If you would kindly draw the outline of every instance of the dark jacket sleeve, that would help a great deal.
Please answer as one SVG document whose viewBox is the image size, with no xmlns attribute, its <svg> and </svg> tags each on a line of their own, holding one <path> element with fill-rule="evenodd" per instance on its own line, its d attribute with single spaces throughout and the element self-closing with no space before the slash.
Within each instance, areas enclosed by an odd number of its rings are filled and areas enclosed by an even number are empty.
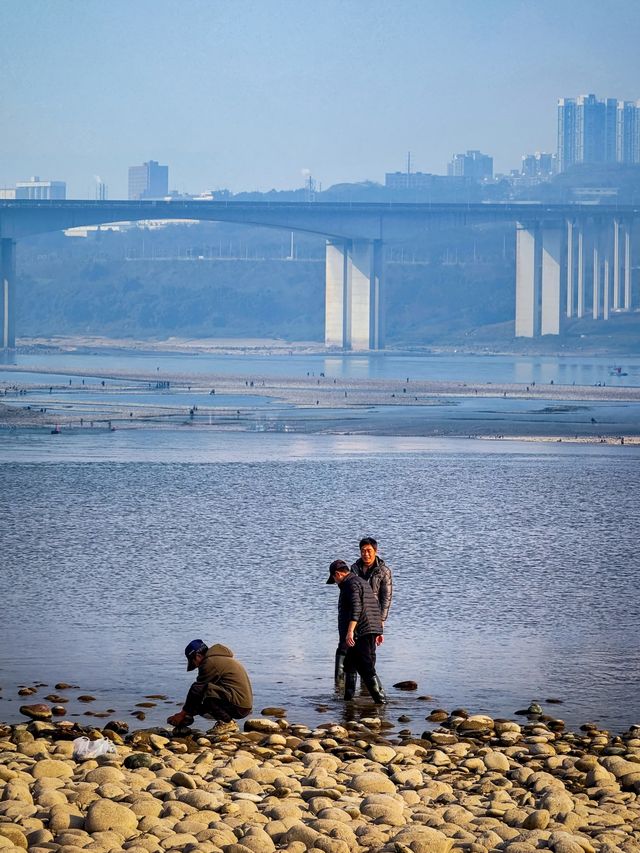
<svg viewBox="0 0 640 853">
<path fill-rule="evenodd" d="M 348 621 L 352 621 L 359 622 L 362 612 L 363 605 L 362 600 L 362 593 L 360 585 L 361 581 L 354 579 L 348 584 L 348 605 L 347 609 L 348 617 Z"/>
</svg>

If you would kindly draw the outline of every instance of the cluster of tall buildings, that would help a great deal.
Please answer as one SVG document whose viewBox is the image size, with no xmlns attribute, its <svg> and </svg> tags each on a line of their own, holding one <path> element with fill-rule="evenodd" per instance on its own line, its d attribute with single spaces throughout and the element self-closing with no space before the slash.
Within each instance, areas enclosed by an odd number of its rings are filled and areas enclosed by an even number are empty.
<svg viewBox="0 0 640 853">
<path fill-rule="evenodd" d="M 573 98 L 560 98 L 558 102 L 557 149 L 558 171 L 562 172 L 576 164 L 640 164 L 640 101 L 626 101 L 609 98 L 599 100 L 593 93 Z"/>
<path fill-rule="evenodd" d="M 564 172 L 576 165 L 596 166 L 609 164 L 640 165 L 640 101 L 625 101 L 612 98 L 598 99 L 593 93 L 572 98 L 559 98 L 557 112 L 557 154 L 539 152 L 523 155 L 521 169 L 511 171 L 513 181 L 534 183 L 547 180 L 554 174 Z M 406 172 L 386 173 L 385 187 L 392 190 L 449 191 L 459 184 L 490 183 L 493 178 L 493 158 L 476 149 L 453 155 L 447 167 L 447 175 L 440 175 L 411 171 L 410 154 Z M 128 196 L 129 200 L 163 199 L 169 196 L 168 166 L 151 159 L 141 165 L 131 166 L 128 171 Z M 66 198 L 66 184 L 62 181 L 52 181 L 33 177 L 26 181 L 17 182 L 13 188 L 0 188 L 0 199 L 58 200 Z M 106 185 L 96 176 L 96 200 L 107 199 Z"/>
</svg>

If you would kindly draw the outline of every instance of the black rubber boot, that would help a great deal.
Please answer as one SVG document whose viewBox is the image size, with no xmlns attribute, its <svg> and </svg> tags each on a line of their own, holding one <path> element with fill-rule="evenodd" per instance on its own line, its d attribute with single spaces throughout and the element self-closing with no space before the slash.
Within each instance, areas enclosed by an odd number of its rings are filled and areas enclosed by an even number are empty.
<svg viewBox="0 0 640 853">
<path fill-rule="evenodd" d="M 375 704 L 385 704 L 387 700 L 379 677 L 376 674 L 370 681 L 364 682 Z"/>
<path fill-rule="evenodd" d="M 345 678 L 344 663 L 346 655 L 338 649 L 335 655 L 335 668 L 334 675 L 335 683 L 339 684 L 343 683 Z"/>
<path fill-rule="evenodd" d="M 350 701 L 354 698 L 356 690 L 357 684 L 357 672 L 346 672 L 345 675 L 345 684 L 344 697 L 345 701 Z"/>
</svg>

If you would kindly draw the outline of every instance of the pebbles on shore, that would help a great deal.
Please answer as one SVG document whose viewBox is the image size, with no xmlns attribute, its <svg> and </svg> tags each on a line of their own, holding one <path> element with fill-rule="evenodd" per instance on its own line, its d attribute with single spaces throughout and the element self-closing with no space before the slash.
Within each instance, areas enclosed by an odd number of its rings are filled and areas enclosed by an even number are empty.
<svg viewBox="0 0 640 853">
<path fill-rule="evenodd" d="M 640 727 L 618 737 L 592 726 L 578 733 L 565 732 L 557 721 L 531 720 L 524 724 L 458 711 L 421 737 L 382 738 L 380 719 L 368 718 L 342 726 L 327 722 L 315 730 L 280 719 L 251 718 L 240 729 L 223 735 L 191 729 L 178 736 L 168 729 L 148 729 L 127 733 L 127 725 L 116 721 L 101 730 L 66 721 L 33 720 L 19 725 L 0 725 L 0 853 L 52 853 L 113 853 L 124 850 L 134 853 L 269 853 L 273 851 L 339 853 L 378 851 L 385 853 L 531 853 L 543 849 L 561 853 L 639 853 L 640 841 Z M 82 762 L 73 759 L 73 739 L 82 735 L 110 738 L 118 752 Z"/>
</svg>

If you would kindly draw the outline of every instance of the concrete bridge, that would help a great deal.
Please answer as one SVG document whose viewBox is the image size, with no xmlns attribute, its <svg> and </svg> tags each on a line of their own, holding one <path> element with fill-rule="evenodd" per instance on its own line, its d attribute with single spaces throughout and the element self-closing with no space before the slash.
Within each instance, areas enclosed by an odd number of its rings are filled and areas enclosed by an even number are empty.
<svg viewBox="0 0 640 853">
<path fill-rule="evenodd" d="M 326 239 L 326 288 L 325 345 L 355 350 L 374 350 L 384 347 L 384 291 L 382 251 L 385 242 L 404 240 L 427 229 L 495 222 L 513 222 L 516 229 L 516 299 L 515 336 L 559 335 L 563 318 L 582 317 L 589 313 L 596 319 L 607 319 L 612 310 L 630 311 L 632 307 L 633 232 L 640 216 L 640 207 L 593 204 L 548 205 L 537 203 L 420 204 L 388 203 L 314 203 L 210 201 L 0 201 L 1 346 L 6 349 L 15 348 L 15 244 L 21 237 L 75 227 L 138 220 L 192 220 L 229 222 L 322 234 Z"/>
</svg>

